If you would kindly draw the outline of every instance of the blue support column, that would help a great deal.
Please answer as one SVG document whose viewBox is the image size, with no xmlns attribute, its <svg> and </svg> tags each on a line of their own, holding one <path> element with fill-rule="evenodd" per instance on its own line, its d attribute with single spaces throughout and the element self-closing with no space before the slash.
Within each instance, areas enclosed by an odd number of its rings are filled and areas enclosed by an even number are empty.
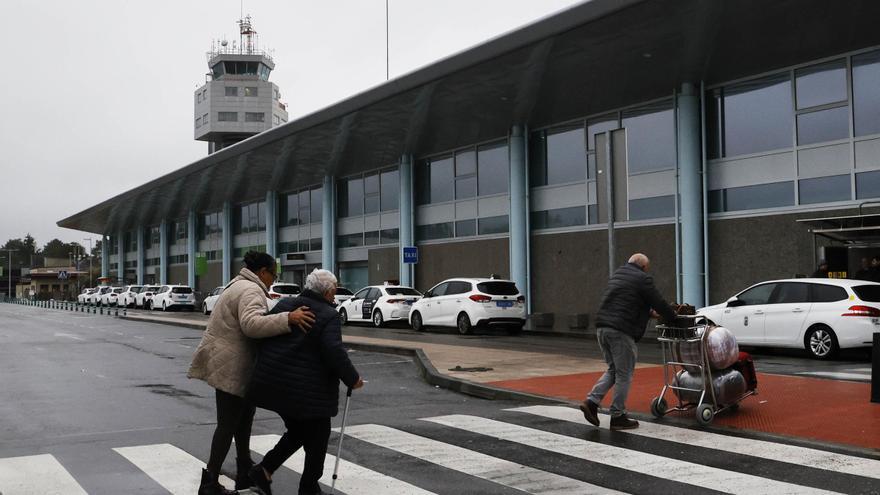
<svg viewBox="0 0 880 495">
<path fill-rule="evenodd" d="M 528 277 L 528 244 L 529 240 L 528 223 L 528 198 L 525 136 L 522 126 L 517 125 L 512 127 L 510 138 L 509 164 L 510 178 L 509 199 L 510 203 L 509 224 L 510 270 L 510 277 L 516 284 L 522 294 L 530 296 L 530 285 Z"/>
<path fill-rule="evenodd" d="M 109 236 L 103 234 L 102 238 L 101 257 L 101 277 L 109 277 Z"/>
<path fill-rule="evenodd" d="M 223 207 L 222 230 L 222 279 L 224 285 L 232 279 L 231 269 L 233 256 L 232 249 L 232 212 L 230 202 L 224 202 Z"/>
<path fill-rule="evenodd" d="M 329 175 L 324 177 L 323 185 L 322 232 L 322 268 L 329 270 L 336 273 L 336 199 L 335 178 Z"/>
<path fill-rule="evenodd" d="M 277 255 L 277 236 L 278 228 L 277 213 L 278 209 L 277 198 L 277 193 L 274 191 L 268 191 L 266 195 L 266 253 L 275 258 Z"/>
<path fill-rule="evenodd" d="M 168 283 L 167 279 L 168 269 L 168 227 L 167 222 L 164 218 L 160 224 L 160 257 L 159 255 L 160 263 L 160 269 L 159 284 L 164 285 Z"/>
<path fill-rule="evenodd" d="M 137 264 L 136 268 L 137 274 L 137 284 L 142 286 L 145 282 L 145 258 L 144 235 L 144 227 L 139 225 L 137 228 Z"/>
<path fill-rule="evenodd" d="M 124 232 L 120 230 L 117 235 L 118 235 L 117 249 L 118 253 L 117 274 L 118 285 L 120 286 L 125 285 L 125 251 L 126 249 Z"/>
<path fill-rule="evenodd" d="M 699 94 L 694 84 L 683 83 L 678 101 L 678 122 L 679 192 L 681 223 L 681 273 L 683 301 L 698 307 L 705 306 L 704 265 L 703 206 L 702 208 L 703 188 L 701 147 L 701 122 Z"/>
<path fill-rule="evenodd" d="M 411 155 L 403 155 L 400 160 L 399 173 L 399 263 L 399 276 L 401 285 L 414 287 L 415 281 L 414 264 L 403 264 L 403 247 L 415 246 L 414 231 L 414 207 L 413 164 Z"/>
<path fill-rule="evenodd" d="M 196 275 L 195 262 L 197 247 L 197 224 L 196 226 L 197 216 L 195 210 L 190 210 L 188 215 L 187 224 L 187 263 L 188 285 L 195 290 L 196 288 Z"/>
</svg>

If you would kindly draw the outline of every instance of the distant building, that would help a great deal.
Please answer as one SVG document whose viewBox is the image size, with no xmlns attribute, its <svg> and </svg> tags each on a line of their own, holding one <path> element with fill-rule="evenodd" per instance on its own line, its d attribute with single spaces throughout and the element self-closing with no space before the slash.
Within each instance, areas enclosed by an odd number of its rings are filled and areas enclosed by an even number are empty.
<svg viewBox="0 0 880 495">
<path fill-rule="evenodd" d="M 285 104 L 280 101 L 281 96 L 277 85 L 269 81 L 269 76 L 274 67 L 274 63 L 269 53 L 259 48 L 257 33 L 253 28 L 251 17 L 239 21 L 241 38 L 238 44 L 233 41 L 231 45 L 225 40 L 215 43 L 208 55 L 208 64 L 210 71 L 206 74 L 207 82 L 195 91 L 194 98 L 194 139 L 208 142 L 208 152 L 212 153 L 288 121 L 288 116 Z"/>
</svg>

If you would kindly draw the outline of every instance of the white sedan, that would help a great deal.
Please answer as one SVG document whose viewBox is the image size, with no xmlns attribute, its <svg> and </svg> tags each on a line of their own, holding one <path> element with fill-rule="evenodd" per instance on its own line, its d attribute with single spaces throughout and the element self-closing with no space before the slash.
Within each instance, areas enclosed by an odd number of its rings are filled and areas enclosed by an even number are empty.
<svg viewBox="0 0 880 495">
<path fill-rule="evenodd" d="M 698 313 L 733 332 L 739 344 L 749 346 L 804 348 L 813 358 L 830 359 L 842 348 L 865 347 L 872 345 L 873 333 L 880 332 L 880 284 L 857 280 L 820 278 L 810 279 L 803 278 L 768 281 L 754 285 L 733 296 L 724 303 L 699 309 Z"/>
<path fill-rule="evenodd" d="M 379 285 L 365 287 L 340 304 L 337 309 L 342 319 L 343 323 L 361 321 L 367 322 L 371 321 L 377 328 L 390 321 L 406 321 L 413 303 L 417 301 L 422 297 L 421 293 L 410 287 L 386 285 Z"/>
<path fill-rule="evenodd" d="M 85 288 L 77 297 L 77 302 L 80 304 L 88 304 L 91 295 L 97 290 L 94 288 Z"/>
<path fill-rule="evenodd" d="M 123 287 L 123 291 L 118 297 L 117 302 L 118 306 L 123 307 L 134 307 L 137 293 L 144 287 L 137 284 Z"/>
<path fill-rule="evenodd" d="M 141 291 L 136 294 L 135 306 L 146 309 L 151 309 L 150 305 L 152 298 L 155 293 L 159 288 L 158 286 L 144 286 Z"/>
<path fill-rule="evenodd" d="M 182 285 L 164 285 L 154 294 L 150 304 L 150 309 L 159 309 L 166 311 L 177 308 L 183 308 L 192 311 L 195 306 L 195 296 L 191 287 Z"/>
<path fill-rule="evenodd" d="M 421 299 L 414 304 L 409 316 L 410 326 L 417 331 L 422 331 L 431 326 L 455 327 L 462 334 L 469 334 L 474 327 L 497 326 L 506 328 L 508 332 L 514 334 L 521 331 L 526 321 L 525 297 L 518 289 L 513 281 L 490 278 L 456 278 L 444 281 L 427 291 Z"/>
<path fill-rule="evenodd" d="M 212 313 L 217 301 L 220 297 L 225 288 L 224 286 L 219 286 L 214 289 L 203 301 L 202 307 L 202 311 L 205 315 L 209 315 Z"/>
<path fill-rule="evenodd" d="M 102 301 L 102 297 L 106 294 L 111 291 L 112 288 L 108 286 L 103 286 L 97 288 L 89 297 L 87 303 L 93 306 L 97 306 L 101 305 Z"/>
</svg>

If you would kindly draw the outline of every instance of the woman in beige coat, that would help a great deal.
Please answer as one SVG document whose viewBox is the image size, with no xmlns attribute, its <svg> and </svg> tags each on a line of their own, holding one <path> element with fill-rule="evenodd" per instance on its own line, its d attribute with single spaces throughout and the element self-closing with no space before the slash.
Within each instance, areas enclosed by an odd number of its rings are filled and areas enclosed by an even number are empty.
<svg viewBox="0 0 880 495">
<path fill-rule="evenodd" d="M 307 306 L 292 312 L 266 315 L 268 290 L 276 277 L 275 261 L 269 254 L 250 251 L 244 257 L 245 267 L 226 287 L 215 306 L 200 344 L 195 353 L 187 376 L 203 380 L 216 389 L 217 425 L 213 437 L 209 462 L 202 473 L 199 495 L 223 495 L 236 493 L 226 490 L 218 481 L 219 473 L 234 436 L 236 444 L 237 462 L 236 490 L 251 486 L 247 474 L 253 463 L 250 456 L 249 442 L 255 407 L 243 398 L 250 379 L 256 353 L 255 339 L 267 338 L 289 333 L 294 326 L 306 332 L 314 321 L 314 316 Z"/>
</svg>

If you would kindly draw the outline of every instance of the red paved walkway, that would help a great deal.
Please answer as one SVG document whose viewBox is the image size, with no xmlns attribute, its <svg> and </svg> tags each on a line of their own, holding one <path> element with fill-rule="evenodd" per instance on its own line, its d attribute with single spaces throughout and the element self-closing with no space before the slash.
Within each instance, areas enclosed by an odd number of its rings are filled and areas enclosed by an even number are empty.
<svg viewBox="0 0 880 495">
<path fill-rule="evenodd" d="M 721 413 L 714 419 L 713 424 L 821 441 L 852 445 L 880 450 L 880 404 L 869 402 L 870 384 L 758 373 L 758 395 L 746 398 L 741 404 L 739 410 Z M 587 373 L 492 382 L 495 386 L 542 395 L 581 401 L 602 373 Z M 627 407 L 631 410 L 649 414 L 650 400 L 660 393 L 663 381 L 663 367 L 636 368 Z M 670 391 L 667 395 L 667 402 L 671 403 L 675 400 Z M 684 413 L 696 423 L 693 412 Z M 611 399 L 610 393 L 605 402 L 606 407 Z"/>
</svg>

